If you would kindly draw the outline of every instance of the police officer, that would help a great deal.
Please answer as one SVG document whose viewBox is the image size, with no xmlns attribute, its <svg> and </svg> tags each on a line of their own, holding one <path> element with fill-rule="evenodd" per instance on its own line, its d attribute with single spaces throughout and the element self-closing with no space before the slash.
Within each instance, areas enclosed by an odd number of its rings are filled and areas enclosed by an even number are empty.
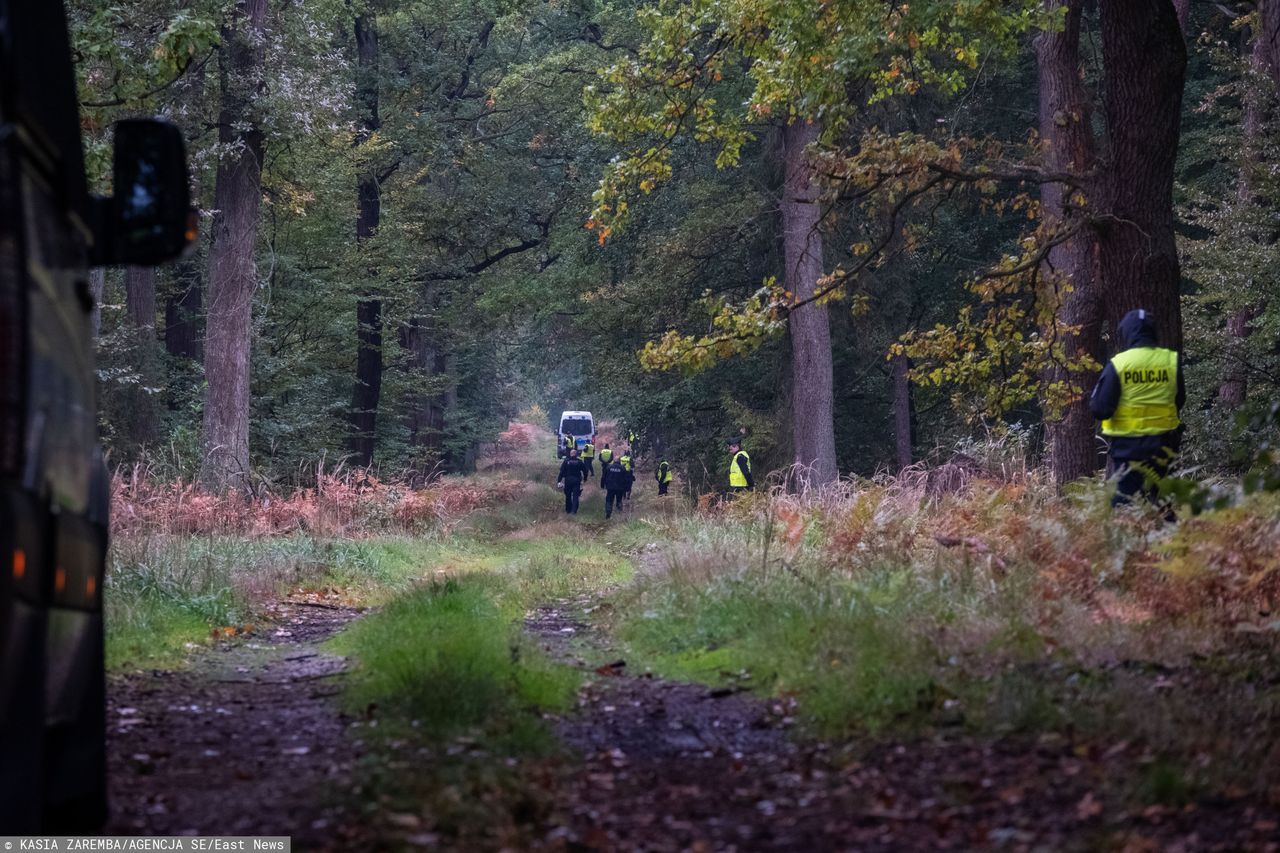
<svg viewBox="0 0 1280 853">
<path fill-rule="evenodd" d="M 730 492 L 754 491 L 754 479 L 752 474 L 750 457 L 741 447 L 739 440 L 735 438 L 729 440 L 729 448 L 731 455 L 729 466 L 729 482 Z"/>
<path fill-rule="evenodd" d="M 613 461 L 614 453 L 609 444 L 605 443 L 603 447 L 599 452 L 599 457 L 601 462 L 602 476 L 600 483 L 601 489 L 605 488 L 604 475 L 605 468 Z"/>
<path fill-rule="evenodd" d="M 631 500 L 631 487 L 634 482 L 634 467 L 633 460 L 628 449 L 621 454 L 620 461 L 628 474 L 629 480 L 625 495 L 626 500 Z"/>
<path fill-rule="evenodd" d="M 594 436 L 590 436 L 584 445 L 580 457 L 585 469 L 585 478 L 589 480 L 594 476 L 593 462 L 595 455 Z"/>
<path fill-rule="evenodd" d="M 568 456 L 569 450 L 573 448 L 575 444 L 574 438 L 566 433 L 563 438 L 562 456 Z"/>
<path fill-rule="evenodd" d="M 1140 491 L 1153 503 L 1158 495 L 1158 480 L 1166 476 L 1179 449 L 1183 430 L 1179 414 L 1187 396 L 1179 352 L 1158 346 L 1155 324 L 1151 314 L 1142 308 L 1127 313 L 1118 325 L 1119 351 L 1104 368 L 1090 398 L 1089 405 L 1092 414 L 1102 422 L 1102 432 L 1109 440 L 1109 457 L 1118 477 L 1112 505 L 1127 503 Z"/>
<path fill-rule="evenodd" d="M 577 514 L 585 471 L 584 463 L 578 458 L 578 452 L 575 448 L 568 451 L 568 455 L 561 464 L 557 481 L 557 485 L 563 484 L 565 499 L 565 513 L 570 514 Z"/>
<path fill-rule="evenodd" d="M 658 492 L 659 496 L 667 495 L 669 486 L 673 478 L 671 467 L 667 461 L 664 460 L 659 463 L 655 472 L 655 476 L 658 486 Z"/>
<path fill-rule="evenodd" d="M 605 503 L 605 519 L 611 518 L 614 507 L 621 511 L 625 494 L 630 487 L 632 476 L 622 464 L 620 458 L 612 458 L 608 463 L 604 462 L 602 453 L 601 487 L 606 490 Z"/>
</svg>

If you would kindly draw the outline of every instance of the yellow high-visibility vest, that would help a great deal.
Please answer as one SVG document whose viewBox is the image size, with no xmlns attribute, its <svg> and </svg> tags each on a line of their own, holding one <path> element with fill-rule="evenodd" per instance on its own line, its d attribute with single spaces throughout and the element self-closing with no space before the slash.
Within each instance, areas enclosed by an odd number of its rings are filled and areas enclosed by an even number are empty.
<svg viewBox="0 0 1280 853">
<path fill-rule="evenodd" d="M 1178 357 L 1176 351 L 1155 347 L 1130 348 L 1110 359 L 1121 384 L 1120 400 L 1112 417 L 1102 422 L 1103 435 L 1120 437 L 1129 436 L 1158 435 L 1175 429 L 1181 424 L 1176 405 Z"/>
<path fill-rule="evenodd" d="M 600 458 L 603 464 L 608 464 L 612 459 L 613 453 L 610 448 L 605 448 L 600 451 Z"/>
<path fill-rule="evenodd" d="M 632 460 L 629 454 L 624 454 L 619 461 L 628 472 L 632 472 Z"/>
<path fill-rule="evenodd" d="M 673 478 L 673 474 L 668 463 L 664 461 L 659 465 L 658 472 L 658 483 L 667 483 L 671 482 Z"/>
<path fill-rule="evenodd" d="M 594 444 L 587 442 L 582 449 L 581 457 L 586 459 L 590 459 L 594 458 L 595 452 Z"/>
<path fill-rule="evenodd" d="M 747 478 L 740 468 L 738 461 L 739 458 L 745 459 L 747 471 L 751 470 L 750 458 L 746 451 L 739 450 L 731 459 L 729 473 L 729 483 L 732 488 L 746 488 L 748 484 Z"/>
</svg>

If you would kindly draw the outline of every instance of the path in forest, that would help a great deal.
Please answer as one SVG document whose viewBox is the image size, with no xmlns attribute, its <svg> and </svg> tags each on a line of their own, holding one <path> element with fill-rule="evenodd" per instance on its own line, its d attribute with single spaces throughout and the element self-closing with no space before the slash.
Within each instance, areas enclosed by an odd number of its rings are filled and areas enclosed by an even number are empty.
<svg viewBox="0 0 1280 853">
<path fill-rule="evenodd" d="M 291 835 L 297 850 L 361 849 L 363 835 L 353 811 L 352 770 L 362 746 L 347 732 L 351 721 L 340 714 L 333 699 L 346 661 L 318 650 L 318 645 L 358 615 L 357 609 L 316 599 L 323 596 L 296 594 L 267 609 L 273 624 L 245 639 L 198 651 L 185 669 L 113 675 L 108 688 L 108 754 L 112 818 L 107 831 L 114 834 Z"/>
<path fill-rule="evenodd" d="M 1107 783 L 1133 759 L 1121 748 L 1109 754 L 1081 747 L 1062 738 L 982 740 L 957 731 L 901 742 L 886 742 L 860 752 L 790 735 L 792 708 L 787 701 L 762 700 L 745 693 L 666 681 L 631 671 L 607 637 L 586 622 L 601 602 L 586 598 L 553 603 L 530 614 L 525 626 L 548 653 L 596 675 L 580 696 L 577 711 L 557 720 L 557 734 L 581 757 L 557 794 L 564 823 L 545 835 L 550 848 L 659 851 L 762 850 L 1135 850 L 1277 850 L 1274 810 L 1262 813 L 1244 802 L 1216 802 L 1187 807 L 1124 808 L 1106 802 Z"/>
</svg>

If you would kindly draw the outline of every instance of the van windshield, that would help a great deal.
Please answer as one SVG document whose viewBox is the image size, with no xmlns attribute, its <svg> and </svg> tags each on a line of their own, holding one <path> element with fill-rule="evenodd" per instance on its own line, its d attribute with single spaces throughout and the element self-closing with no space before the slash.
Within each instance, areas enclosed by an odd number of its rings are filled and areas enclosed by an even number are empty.
<svg viewBox="0 0 1280 853">
<path fill-rule="evenodd" d="M 561 433 L 577 437 L 592 435 L 592 420 L 583 418 L 573 418 L 563 420 L 561 424 Z"/>
</svg>

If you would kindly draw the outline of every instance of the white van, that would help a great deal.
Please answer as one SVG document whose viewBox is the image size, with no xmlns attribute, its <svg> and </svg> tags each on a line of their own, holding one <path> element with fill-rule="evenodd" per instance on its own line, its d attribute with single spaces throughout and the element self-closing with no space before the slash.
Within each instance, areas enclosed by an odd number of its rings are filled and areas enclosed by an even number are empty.
<svg viewBox="0 0 1280 853">
<path fill-rule="evenodd" d="M 567 435 L 571 439 L 573 446 L 580 450 L 587 442 L 592 440 L 595 433 L 594 420 L 592 414 L 588 411 L 564 411 L 561 416 L 557 439 L 557 456 L 562 457 L 567 455 L 568 446 L 565 439 Z"/>
</svg>

